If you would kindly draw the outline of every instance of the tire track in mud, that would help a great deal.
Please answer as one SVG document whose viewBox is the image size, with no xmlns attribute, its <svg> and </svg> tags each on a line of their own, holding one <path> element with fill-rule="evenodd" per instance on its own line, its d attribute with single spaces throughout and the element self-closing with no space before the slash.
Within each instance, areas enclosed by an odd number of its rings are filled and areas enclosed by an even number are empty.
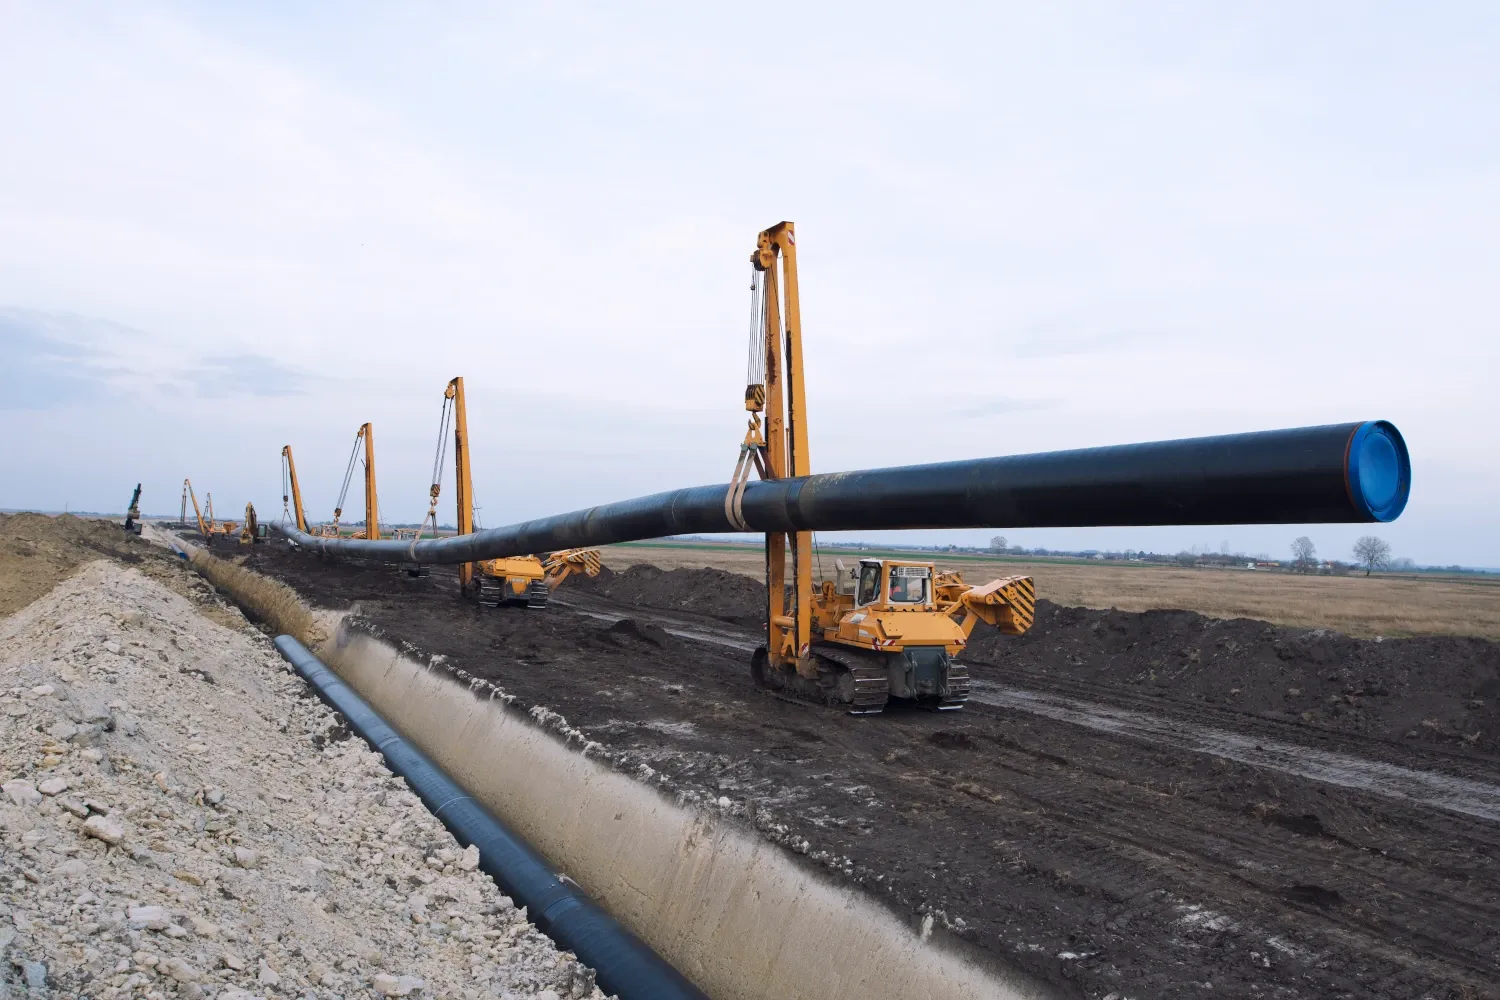
<svg viewBox="0 0 1500 1000">
<path fill-rule="evenodd" d="M 1204 889 L 1204 868 L 1221 880 L 1210 893 L 1221 903 L 1237 897 L 1248 911 L 1286 905 L 1334 926 L 1320 930 L 1392 965 L 1387 974 L 1392 983 L 1437 957 L 1473 972 L 1472 988 L 1488 983 L 1496 971 L 1491 928 L 1500 916 L 1500 893 L 1464 880 L 1450 890 L 1435 890 L 1407 879 L 1415 859 L 1392 858 L 1385 850 L 1345 841 L 1364 858 L 1340 862 L 1347 876 L 1328 886 L 1269 878 L 1270 873 L 1309 871 L 1325 866 L 1324 831 L 1312 829 L 1306 843 L 1280 848 L 1216 823 L 1180 823 L 1142 838 L 1139 795 L 1095 787 L 1080 808 L 1059 807 L 1055 791 L 1061 776 L 1009 763 L 1013 792 L 1055 821 L 1065 822 L 1091 837 L 1129 845 L 1154 868 L 1174 868 L 1182 883 L 1172 899 L 1187 899 Z M 977 680 L 969 706 L 1018 711 L 1163 749 L 1206 755 L 1473 818 L 1469 832 L 1482 841 L 1499 841 L 1500 786 L 1197 724 L 1183 720 Z M 739 650 L 754 649 L 755 634 L 667 614 L 590 599 L 571 609 L 599 620 L 645 619 L 678 637 Z M 1087 772 L 1113 784 L 1119 776 L 1088 763 L 1048 755 L 1039 758 L 1059 768 Z M 1220 916 L 1214 929 L 1249 928 L 1254 923 Z M 1322 732 L 1320 741 L 1358 745 L 1360 738 Z M 1405 921 L 1382 915 L 1411 910 L 1415 901 L 1420 907 Z M 1274 932 L 1259 933 L 1260 945 L 1273 950 Z M 1191 919 L 1193 903 L 1171 902 Z M 1414 750 L 1425 759 L 1446 756 Z"/>
<path fill-rule="evenodd" d="M 1426 771 L 1264 737 L 1246 735 L 1153 713 L 1147 713 L 976 679 L 971 682 L 971 702 L 1020 711 L 1152 744 L 1172 746 L 1181 750 L 1212 755 L 1313 780 L 1473 816 L 1500 823 L 1500 784 Z M 755 634 L 721 627 L 717 632 L 699 622 L 653 613 L 646 617 L 669 634 L 682 638 L 747 651 L 757 647 Z M 587 602 L 557 601 L 577 613 L 610 622 L 641 616 L 640 610 L 595 599 Z M 1337 741 L 1346 744 L 1359 742 L 1341 734 Z"/>
<path fill-rule="evenodd" d="M 1129 845 L 1139 857 L 1150 859 L 1152 870 L 1173 869 L 1179 881 L 1176 898 L 1211 895 L 1222 910 L 1235 899 L 1248 911 L 1263 911 L 1283 905 L 1339 926 L 1360 949 L 1406 965 L 1424 964 L 1437 955 L 1487 978 L 1495 972 L 1493 926 L 1500 913 L 1500 886 L 1455 879 L 1451 888 L 1436 889 L 1411 881 L 1412 865 L 1356 843 L 1345 843 L 1360 853 L 1340 858 L 1338 877 L 1323 885 L 1299 881 L 1300 874 L 1326 868 L 1327 843 L 1318 835 L 1269 840 L 1260 830 L 1254 835 L 1216 819 L 1194 820 L 1191 810 L 1173 809 L 1178 821 L 1162 826 L 1142 824 L 1141 789 L 1132 786 L 1127 775 L 1048 753 L 1030 767 L 1012 757 L 1003 764 L 1012 775 L 1007 789 L 1047 816 L 1049 824 L 1066 823 L 1078 836 Z M 1069 769 L 1095 776 L 1087 789 L 1072 781 L 1074 794 L 1060 798 L 1056 791 Z M 1384 915 L 1411 910 L 1414 899 L 1423 907 L 1404 920 Z"/>
<path fill-rule="evenodd" d="M 1260 737 L 1247 736 L 1189 722 L 975 680 L 971 684 L 971 701 L 1025 712 L 1145 742 L 1215 756 L 1318 781 L 1500 822 L 1500 786 L 1350 756 Z"/>
</svg>

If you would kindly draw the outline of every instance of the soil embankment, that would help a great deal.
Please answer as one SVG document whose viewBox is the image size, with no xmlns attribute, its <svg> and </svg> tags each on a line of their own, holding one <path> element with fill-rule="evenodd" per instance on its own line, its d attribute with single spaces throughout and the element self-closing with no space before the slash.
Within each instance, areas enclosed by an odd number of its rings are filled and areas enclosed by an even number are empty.
<svg viewBox="0 0 1500 1000">
<path fill-rule="evenodd" d="M 1474 997 L 1495 995 L 1500 941 L 1500 831 L 1490 819 L 1360 787 L 1349 787 L 1185 747 L 974 700 L 958 715 L 899 711 L 859 719 L 778 701 L 752 688 L 742 645 L 755 642 L 759 586 L 696 571 L 627 573 L 561 591 L 547 612 L 481 610 L 458 599 L 451 570 L 415 580 L 391 568 L 324 560 L 275 544 L 257 548 L 250 562 L 326 608 L 358 608 L 355 624 L 419 657 L 441 656 L 452 666 L 500 684 L 524 707 L 544 707 L 593 744 L 591 755 L 685 800 L 709 803 L 902 914 L 929 919 L 985 951 L 1082 996 L 1227 997 Z M 1071 691 L 1158 717 L 1211 723 L 1243 745 L 1277 741 L 1500 785 L 1500 767 L 1482 742 L 1427 733 L 1408 739 L 1394 717 L 1370 716 L 1354 726 L 1348 712 L 1307 719 L 1266 697 L 1248 708 L 1209 702 L 1207 689 L 1150 681 L 1151 662 L 1173 648 L 1192 650 L 1226 676 L 1239 669 L 1270 691 L 1329 663 L 1277 655 L 1275 642 L 1295 651 L 1295 629 L 1259 635 L 1245 622 L 1220 635 L 1208 619 L 1166 620 L 1159 637 L 1147 615 L 1118 647 L 1093 634 L 1102 619 L 1049 608 L 1026 646 L 1001 647 L 1014 661 L 976 642 L 974 675 L 997 689 Z M 1357 661 L 1390 686 L 1400 658 Z M 1090 642 L 1106 646 L 1095 667 L 1069 672 Z M 1488 669 L 1483 650 L 1437 684 Z M 1442 725 L 1455 732 L 1476 716 L 1454 717 Z M 1408 683 L 1419 685 L 1425 670 L 1413 664 Z"/>
<path fill-rule="evenodd" d="M 190 599 L 213 618 L 216 608 L 228 612 L 221 602 L 215 601 L 212 588 L 192 574 L 182 574 L 176 564 L 180 561 L 171 551 L 123 530 L 121 523 L 81 518 L 66 514 L 54 516 L 34 513 L 0 514 L 0 618 L 14 613 L 48 592 L 87 562 L 105 558 L 133 568 Z M 225 624 L 244 620 L 236 613 L 218 614 L 218 619 Z"/>
<path fill-rule="evenodd" d="M 1328 630 L 1285 627 L 1247 619 L 1219 620 L 1184 611 L 1121 612 L 1062 607 L 1040 600 L 1035 627 L 1028 634 L 1010 640 L 989 629 L 978 630 L 965 658 L 1015 673 L 1015 680 L 1051 677 L 1138 692 L 1184 704 L 1206 704 L 1343 731 L 1494 752 L 1500 748 L 1500 644 L 1485 639 L 1457 637 L 1359 639 Z"/>
<path fill-rule="evenodd" d="M 1035 628 L 1022 637 L 1006 637 L 981 623 L 963 659 L 997 667 L 1017 681 L 1045 684 L 1052 680 L 1106 690 L 1112 688 L 1188 705 L 1205 704 L 1337 730 L 1493 752 L 1500 746 L 1500 643 L 1468 637 L 1354 638 L 1330 630 L 1287 627 L 1249 619 L 1218 620 L 1185 610 L 1130 612 L 1060 606 L 1044 599 L 1038 602 Z M 633 607 L 705 615 L 731 623 L 757 626 L 764 621 L 764 585 L 743 576 L 718 570 L 669 570 L 638 564 L 616 574 L 606 568 L 598 579 L 580 581 L 575 590 Z"/>
</svg>

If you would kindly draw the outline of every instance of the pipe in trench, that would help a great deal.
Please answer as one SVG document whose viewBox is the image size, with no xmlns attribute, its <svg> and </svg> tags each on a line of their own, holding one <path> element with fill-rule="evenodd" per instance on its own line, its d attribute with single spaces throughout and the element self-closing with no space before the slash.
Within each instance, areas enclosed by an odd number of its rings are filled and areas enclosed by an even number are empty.
<svg viewBox="0 0 1500 1000">
<path fill-rule="evenodd" d="M 739 524 L 730 518 L 728 484 L 686 488 L 458 536 L 409 542 L 323 538 L 280 524 L 279 529 L 297 544 L 332 554 L 397 563 L 449 564 L 685 534 L 908 529 L 1382 522 L 1397 518 L 1408 501 L 1411 473 L 1409 455 L 1399 431 L 1384 420 L 748 482 L 741 498 Z"/>
<path fill-rule="evenodd" d="M 543 858 L 478 804 L 426 756 L 399 734 L 357 693 L 294 638 L 284 634 L 273 640 L 278 651 L 323 699 L 342 714 L 353 731 L 384 756 L 391 771 L 405 779 L 415 793 L 462 845 L 475 844 L 480 851 L 480 866 L 509 896 L 525 907 L 537 928 L 596 972 L 600 988 L 625 1000 L 708 1000 L 703 993 L 578 888 L 560 879 Z"/>
</svg>

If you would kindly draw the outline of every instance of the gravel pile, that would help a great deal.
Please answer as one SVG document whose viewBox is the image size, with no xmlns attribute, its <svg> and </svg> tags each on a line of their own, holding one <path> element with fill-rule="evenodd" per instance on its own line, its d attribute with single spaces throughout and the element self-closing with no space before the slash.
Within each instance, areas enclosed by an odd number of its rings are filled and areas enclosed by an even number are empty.
<svg viewBox="0 0 1500 1000">
<path fill-rule="evenodd" d="M 361 740 L 350 738 L 259 634 L 220 627 L 197 613 L 189 601 L 140 573 L 100 560 L 0 624 L 0 997 L 265 997 L 600 998 L 592 973 L 541 935 L 456 842 Z"/>
</svg>

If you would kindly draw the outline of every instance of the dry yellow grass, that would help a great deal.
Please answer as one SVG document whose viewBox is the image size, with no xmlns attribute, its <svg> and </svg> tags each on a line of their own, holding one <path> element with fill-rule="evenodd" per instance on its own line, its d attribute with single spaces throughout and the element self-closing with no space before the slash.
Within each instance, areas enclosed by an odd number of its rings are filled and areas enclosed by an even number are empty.
<svg viewBox="0 0 1500 1000">
<path fill-rule="evenodd" d="M 1147 565 L 1034 562 L 977 558 L 947 559 L 937 554 L 938 568 L 961 570 L 970 583 L 1022 573 L 1034 576 L 1041 597 L 1066 605 L 1128 610 L 1185 609 L 1218 618 L 1244 617 L 1309 628 L 1329 628 L 1356 636 L 1465 635 L 1500 640 L 1500 581 L 1458 577 L 1324 577 L 1237 570 L 1187 569 Z M 763 560 L 759 548 L 666 543 L 658 545 L 634 544 L 604 548 L 604 564 L 617 570 L 639 562 L 666 568 L 710 566 L 762 579 Z M 831 572 L 835 554 L 851 564 L 859 555 L 844 550 L 823 552 L 823 567 Z"/>
<path fill-rule="evenodd" d="M 234 563 L 220 559 L 199 548 L 192 553 L 191 564 L 210 582 L 228 592 L 242 608 L 248 608 L 279 633 L 291 635 L 310 648 L 316 648 L 327 637 L 314 614 L 293 589 L 280 582 L 261 575 Z"/>
</svg>

